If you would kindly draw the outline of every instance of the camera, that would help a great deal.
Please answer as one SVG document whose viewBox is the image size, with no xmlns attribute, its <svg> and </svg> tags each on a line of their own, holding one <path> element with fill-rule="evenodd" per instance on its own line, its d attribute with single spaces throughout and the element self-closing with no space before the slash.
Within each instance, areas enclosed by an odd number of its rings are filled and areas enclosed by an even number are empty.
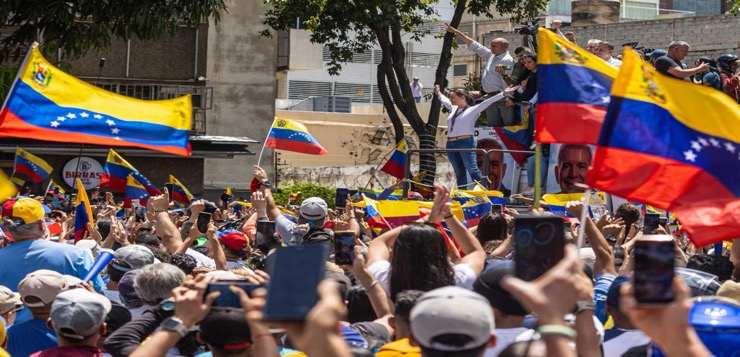
<svg viewBox="0 0 740 357">
<path fill-rule="evenodd" d="M 526 20 L 519 23 L 523 26 L 514 29 L 514 32 L 519 34 L 522 35 L 536 35 L 537 33 L 537 29 L 539 26 L 538 21 L 540 20 L 536 19 L 532 19 L 530 20 Z"/>
</svg>

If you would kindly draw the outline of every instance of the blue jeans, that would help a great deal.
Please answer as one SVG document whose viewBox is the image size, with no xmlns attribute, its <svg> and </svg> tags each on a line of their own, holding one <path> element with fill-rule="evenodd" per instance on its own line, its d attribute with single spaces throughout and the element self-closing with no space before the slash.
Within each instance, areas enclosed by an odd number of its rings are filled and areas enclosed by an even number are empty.
<svg viewBox="0 0 740 357">
<path fill-rule="evenodd" d="M 470 152 L 447 152 L 448 158 L 454 170 L 458 189 L 463 189 L 472 188 L 472 185 L 468 186 L 469 184 L 467 178 L 469 173 L 472 180 L 480 182 L 482 179 L 482 174 L 476 163 L 476 155 L 474 150 Z M 472 137 L 454 141 L 447 141 L 446 148 L 449 149 L 475 149 L 475 139 Z"/>
</svg>

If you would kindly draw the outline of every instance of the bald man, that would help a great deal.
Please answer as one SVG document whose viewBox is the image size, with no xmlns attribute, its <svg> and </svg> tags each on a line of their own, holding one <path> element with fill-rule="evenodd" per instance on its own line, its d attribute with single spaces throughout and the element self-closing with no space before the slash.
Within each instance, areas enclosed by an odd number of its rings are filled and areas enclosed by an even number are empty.
<svg viewBox="0 0 740 357">
<path fill-rule="evenodd" d="M 503 38 L 496 38 L 490 41 L 490 49 L 484 46 L 448 24 L 445 24 L 448 32 L 453 33 L 466 44 L 468 49 L 476 53 L 486 64 L 481 78 L 482 94 L 488 96 L 492 96 L 500 93 L 508 87 L 507 80 L 511 76 L 515 61 L 508 51 L 508 41 Z M 504 101 L 500 101 L 493 104 L 486 109 L 486 113 L 489 126 L 507 126 L 515 124 L 515 118 L 514 107 L 506 106 Z"/>
</svg>

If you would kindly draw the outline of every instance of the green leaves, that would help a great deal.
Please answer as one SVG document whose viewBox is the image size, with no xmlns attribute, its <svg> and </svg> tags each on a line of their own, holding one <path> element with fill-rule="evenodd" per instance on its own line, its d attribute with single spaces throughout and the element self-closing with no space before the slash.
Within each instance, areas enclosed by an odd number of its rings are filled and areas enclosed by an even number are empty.
<svg viewBox="0 0 740 357">
<path fill-rule="evenodd" d="M 141 40 L 155 40 L 172 35 L 182 26 L 195 26 L 212 18 L 216 23 L 220 17 L 219 12 L 226 10 L 225 0 L 82 0 L 22 0 L 0 2 L 0 18 L 6 19 L 4 26 L 16 29 L 11 35 L 0 40 L 0 62 L 23 47 L 24 51 L 36 38 L 37 34 L 41 34 L 41 42 L 44 47 L 62 48 L 66 56 L 73 59 L 83 56 L 87 51 L 101 49 L 109 46 L 113 38 L 129 39 L 135 37 Z"/>
</svg>

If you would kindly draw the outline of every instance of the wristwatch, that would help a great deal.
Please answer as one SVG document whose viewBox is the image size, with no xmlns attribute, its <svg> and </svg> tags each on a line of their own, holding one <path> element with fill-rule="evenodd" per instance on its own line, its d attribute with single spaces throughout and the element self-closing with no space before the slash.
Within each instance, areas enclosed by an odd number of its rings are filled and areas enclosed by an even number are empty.
<svg viewBox="0 0 740 357">
<path fill-rule="evenodd" d="M 174 317 L 169 317 L 164 320 L 161 324 L 161 328 L 167 330 L 177 332 L 181 338 L 188 334 L 189 330 L 184 324 L 183 321 L 178 318 L 173 316 Z"/>
<path fill-rule="evenodd" d="M 596 307 L 596 304 L 592 301 L 578 301 L 577 304 L 576 315 L 585 310 L 588 310 L 595 311 Z"/>
<path fill-rule="evenodd" d="M 269 188 L 271 187 L 271 185 L 269 181 L 270 180 L 264 180 L 260 182 L 259 185 L 262 186 Z"/>
</svg>

